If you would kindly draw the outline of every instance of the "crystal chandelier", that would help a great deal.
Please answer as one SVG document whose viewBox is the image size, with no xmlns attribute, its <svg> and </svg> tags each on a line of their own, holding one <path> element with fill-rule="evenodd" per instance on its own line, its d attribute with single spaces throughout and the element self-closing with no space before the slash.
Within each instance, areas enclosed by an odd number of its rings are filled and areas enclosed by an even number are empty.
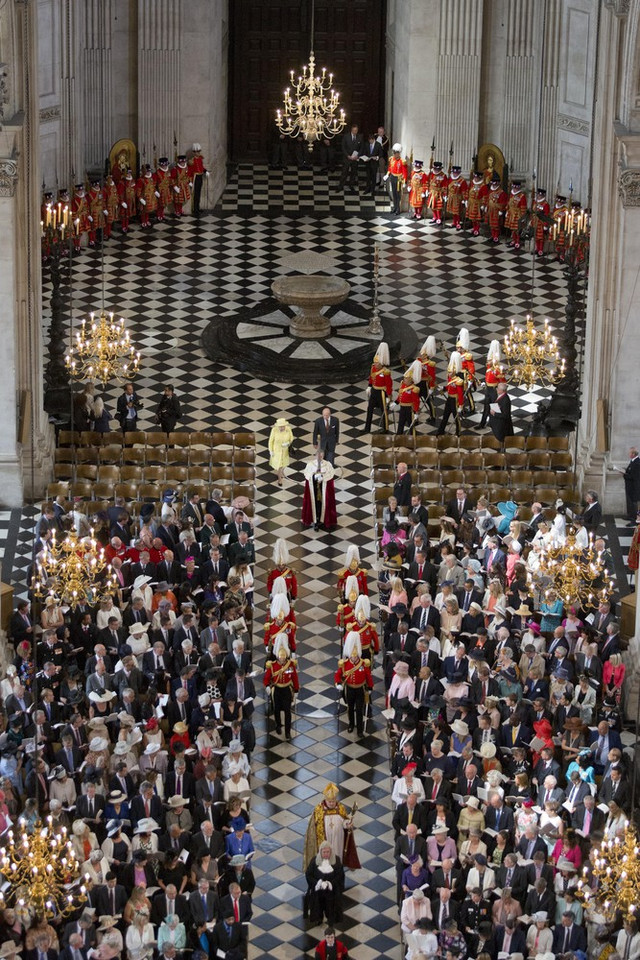
<svg viewBox="0 0 640 960">
<path fill-rule="evenodd" d="M 603 841 L 601 846 L 594 849 L 591 870 L 593 878 L 589 887 L 588 883 L 589 867 L 584 867 L 584 878 L 578 882 L 578 890 L 587 906 L 593 906 L 604 918 L 607 923 L 618 919 L 620 913 L 626 921 L 638 918 L 640 879 L 640 849 L 637 835 L 633 827 L 626 821 L 623 836 Z"/>
<path fill-rule="evenodd" d="M 550 580 L 546 590 L 554 590 L 565 606 L 595 606 L 601 602 L 608 601 L 613 591 L 613 582 L 608 575 L 600 553 L 595 550 L 592 536 L 586 549 L 577 544 L 574 528 L 568 527 L 565 544 L 555 547 L 549 547 L 542 551 L 540 558 L 540 574 Z"/>
<path fill-rule="evenodd" d="M 72 377 L 81 381 L 102 381 L 103 385 L 112 380 L 123 382 L 130 379 L 139 371 L 140 353 L 135 350 L 122 318 L 116 321 L 113 313 L 108 314 L 102 309 L 96 321 L 94 312 L 90 314 L 90 322 L 82 320 L 81 330 L 77 332 L 75 345 L 69 349 L 65 359 L 67 368 Z"/>
<path fill-rule="evenodd" d="M 33 585 L 34 594 L 39 597 L 54 596 L 64 605 L 74 608 L 80 603 L 92 604 L 101 596 L 115 591 L 117 579 L 111 567 L 107 566 L 106 575 L 98 585 L 97 579 L 106 566 L 104 550 L 93 537 L 93 530 L 90 538 L 79 540 L 75 531 L 69 532 L 62 541 L 56 541 L 55 530 L 50 541 L 36 559 L 36 570 Z"/>
<path fill-rule="evenodd" d="M 549 322 L 546 318 L 542 330 L 536 329 L 531 315 L 527 314 L 525 327 L 520 326 L 512 319 L 510 330 L 504 337 L 504 354 L 508 364 L 505 373 L 507 380 L 518 385 L 524 385 L 530 390 L 539 385 L 558 383 L 564 373 L 565 361 L 560 359 L 560 355 L 557 338 L 551 334 Z"/>
<path fill-rule="evenodd" d="M 302 136 L 307 142 L 310 151 L 316 139 L 330 139 L 344 130 L 346 122 L 344 110 L 339 108 L 339 93 L 333 89 L 333 73 L 327 74 L 326 68 L 322 68 L 322 75 L 317 75 L 313 48 L 314 42 L 314 4 L 312 0 L 311 11 L 311 30 L 309 63 L 303 67 L 302 74 L 295 80 L 293 69 L 290 74 L 291 86 L 285 90 L 283 108 L 277 110 L 276 125 L 282 134 L 292 137 Z"/>
<path fill-rule="evenodd" d="M 26 906 L 33 909 L 36 915 L 48 919 L 64 917 L 75 911 L 87 899 L 85 882 L 89 877 L 80 878 L 80 865 L 67 834 L 66 827 L 57 832 L 52 829 L 52 818 L 48 816 L 46 826 L 39 819 L 34 825 L 32 834 L 28 834 L 26 821 L 20 818 L 18 835 L 10 828 L 5 846 L 0 848 L 0 874 L 4 879 L 3 890 L 0 894 L 0 908 Z"/>
</svg>

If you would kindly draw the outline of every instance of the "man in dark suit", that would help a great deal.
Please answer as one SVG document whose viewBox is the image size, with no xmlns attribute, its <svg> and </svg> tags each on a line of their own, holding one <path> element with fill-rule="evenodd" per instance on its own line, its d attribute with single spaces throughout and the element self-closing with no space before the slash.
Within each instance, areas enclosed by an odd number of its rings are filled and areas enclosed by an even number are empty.
<svg viewBox="0 0 640 960">
<path fill-rule="evenodd" d="M 9 623 L 9 636 L 12 640 L 15 648 L 21 642 L 26 640 L 31 644 L 33 633 L 33 623 L 30 614 L 30 605 L 28 600 L 20 600 L 17 605 L 16 609 L 11 615 Z"/>
<path fill-rule="evenodd" d="M 439 636 L 441 621 L 440 615 L 436 607 L 433 605 L 431 596 L 425 593 L 421 595 L 419 603 L 414 610 L 411 619 L 411 628 L 416 629 L 422 632 L 427 627 L 432 627 L 436 637 Z"/>
<path fill-rule="evenodd" d="M 521 837 L 517 845 L 516 850 L 525 860 L 530 860 L 534 858 L 537 853 L 545 852 L 547 848 L 544 840 L 538 834 L 536 827 L 527 827 L 524 833 Z M 530 869 L 533 869 L 533 865 L 530 865 Z M 530 879 L 530 883 L 534 881 Z"/>
<path fill-rule="evenodd" d="M 246 956 L 247 946 L 247 928 L 241 923 L 236 923 L 233 913 L 218 922 L 209 936 L 211 947 L 210 957 L 223 957 L 227 960 L 241 960 Z"/>
<path fill-rule="evenodd" d="M 399 507 L 409 508 L 411 500 L 411 492 L 412 480 L 411 475 L 408 470 L 407 463 L 402 461 L 397 464 L 397 473 L 393 488 L 393 495 L 396 499 Z"/>
<path fill-rule="evenodd" d="M 140 793 L 131 800 L 130 813 L 133 830 L 137 827 L 138 823 L 141 819 L 148 818 L 154 819 L 161 827 L 164 823 L 164 812 L 162 800 L 154 793 L 154 789 L 151 783 L 145 780 L 140 785 Z"/>
<path fill-rule="evenodd" d="M 588 491 L 585 496 L 586 506 L 582 514 L 582 518 L 584 526 L 589 533 L 595 534 L 602 519 L 602 509 L 598 499 L 598 494 L 594 491 Z"/>
<path fill-rule="evenodd" d="M 466 892 L 464 886 L 464 875 L 462 869 L 453 867 L 454 861 L 450 858 L 445 858 L 441 866 L 436 868 L 431 878 L 430 885 L 430 889 L 432 893 L 437 895 L 440 888 L 444 887 L 452 891 L 453 900 L 460 902 L 463 900 Z"/>
<path fill-rule="evenodd" d="M 481 888 L 474 888 L 469 897 L 461 904 L 460 921 L 461 929 L 464 935 L 468 936 L 474 933 L 477 929 L 480 922 L 484 922 L 491 921 L 491 903 L 483 897 Z"/>
<path fill-rule="evenodd" d="M 575 951 L 586 951 L 587 947 L 587 938 L 585 928 L 576 924 L 574 914 L 570 911 L 565 911 L 562 915 L 562 919 L 561 923 L 556 925 L 553 932 L 552 951 L 556 955 L 569 953 L 575 953 Z"/>
<path fill-rule="evenodd" d="M 97 819 L 105 807 L 105 798 L 96 793 L 96 783 L 89 783 L 87 786 L 87 793 L 78 795 L 76 802 L 76 817 L 79 819 L 86 819 L 91 821 Z M 63 757 L 60 757 L 59 764 L 64 765 Z M 58 755 L 62 754 L 64 750 L 59 750 Z M 117 788 L 119 791 L 119 783 Z"/>
<path fill-rule="evenodd" d="M 496 886 L 500 889 L 507 887 L 511 889 L 513 897 L 523 905 L 528 889 L 527 873 L 525 868 L 517 864 L 517 860 L 515 854 L 511 853 L 505 856 L 503 864 L 496 870 Z"/>
<path fill-rule="evenodd" d="M 358 180 L 358 164 L 363 148 L 363 141 L 361 136 L 358 131 L 358 124 L 353 124 L 349 133 L 345 133 L 342 138 L 342 149 L 343 165 L 342 172 L 338 188 L 343 189 L 348 182 L 349 189 L 351 193 L 355 192 Z"/>
<path fill-rule="evenodd" d="M 582 803 L 578 804 L 571 816 L 571 825 L 576 830 L 580 830 L 586 838 L 591 838 L 594 834 L 598 834 L 602 832 L 605 821 L 605 815 L 597 807 L 595 798 L 589 793 L 584 799 Z"/>
<path fill-rule="evenodd" d="M 156 580 L 157 569 L 155 564 L 150 562 L 150 556 L 148 550 L 141 550 L 139 556 L 139 561 L 131 565 L 131 574 L 134 582 L 140 576 L 150 577 L 152 582 Z"/>
<path fill-rule="evenodd" d="M 460 910 L 460 904 L 453 898 L 452 891 L 446 887 L 440 887 L 438 890 L 438 896 L 431 900 L 431 910 L 434 924 L 438 931 L 443 930 L 447 922 L 452 919 L 458 921 Z"/>
<path fill-rule="evenodd" d="M 589 745 L 594 757 L 594 767 L 596 775 L 602 775 L 605 766 L 607 762 L 609 752 L 612 748 L 616 748 L 622 751 L 622 745 L 620 735 L 617 731 L 611 729 L 609 724 L 606 720 L 600 722 L 596 730 L 589 730 Z"/>
<path fill-rule="evenodd" d="M 455 591 L 456 597 L 458 601 L 459 608 L 463 613 L 467 613 L 472 603 L 482 604 L 483 596 L 481 592 L 477 590 L 473 579 L 467 579 L 462 589 Z"/>
<path fill-rule="evenodd" d="M 498 927 L 495 938 L 496 950 L 500 953 L 504 953 L 510 956 L 517 952 L 523 955 L 527 955 L 526 939 L 526 935 L 515 918 L 509 917 L 506 921 L 504 927 Z"/>
<path fill-rule="evenodd" d="M 223 917 L 233 915 L 237 924 L 247 922 L 251 919 L 252 915 L 251 897 L 247 894 L 242 892 L 240 885 L 232 882 L 229 886 L 229 893 L 220 900 L 219 916 Z"/>
<path fill-rule="evenodd" d="M 511 832 L 514 830 L 514 815 L 512 809 L 504 804 L 502 799 L 497 793 L 493 793 L 485 814 L 485 826 L 498 832 L 505 829 Z"/>
<path fill-rule="evenodd" d="M 312 437 L 312 442 L 315 448 L 323 452 L 326 460 L 333 465 L 334 463 L 336 449 L 339 438 L 339 422 L 337 418 L 331 415 L 329 406 L 323 408 L 321 416 L 315 420 Z"/>
<path fill-rule="evenodd" d="M 611 658 L 615 654 L 620 653 L 620 643 L 619 626 L 616 622 L 612 620 L 607 627 L 604 641 L 603 641 L 599 651 L 600 657 L 603 663 Z"/>
<path fill-rule="evenodd" d="M 397 897 L 398 905 L 403 900 L 402 881 L 402 874 L 416 854 L 426 863 L 427 861 L 427 842 L 419 833 L 417 825 L 412 823 L 407 826 L 405 835 L 400 835 L 395 842 L 394 857 L 396 863 Z"/>
<path fill-rule="evenodd" d="M 175 394 L 173 385 L 166 384 L 155 412 L 155 421 L 161 428 L 167 434 L 175 430 L 178 419 L 182 419 L 181 408 L 179 401 Z"/>
<path fill-rule="evenodd" d="M 145 624 L 149 623 L 149 618 L 144 607 L 144 599 L 140 596 L 136 596 L 126 608 L 123 615 L 123 626 L 128 629 L 133 623 L 140 623 Z"/>
<path fill-rule="evenodd" d="M 240 533 L 244 531 L 250 537 L 253 533 L 251 525 L 242 510 L 236 510 L 233 517 L 233 521 L 226 524 L 225 532 L 229 537 L 229 544 L 238 541 L 240 537 Z"/>
<path fill-rule="evenodd" d="M 45 932 L 36 936 L 34 948 L 25 952 L 24 956 L 25 960 L 58 960 L 59 952 L 51 947 L 49 933 Z"/>
<path fill-rule="evenodd" d="M 361 156 L 365 158 L 365 169 L 367 177 L 367 190 L 363 196 L 368 195 L 373 198 L 375 194 L 377 175 L 378 175 L 380 158 L 383 156 L 383 151 L 382 146 L 376 138 L 375 133 L 369 133 L 368 142 L 363 148 Z"/>
<path fill-rule="evenodd" d="M 489 424 L 495 437 L 499 442 L 503 443 L 506 438 L 514 435 L 514 431 L 511 414 L 511 400 L 507 392 L 508 388 L 506 383 L 499 383 L 497 386 L 497 396 L 495 402 L 491 406 L 499 409 L 490 409 L 489 418 Z"/>
<path fill-rule="evenodd" d="M 250 565 L 255 563 L 255 549 L 254 544 L 246 530 L 242 530 L 239 535 L 238 540 L 230 542 L 228 550 L 229 563 L 233 566 L 237 566 L 240 564 Z"/>
<path fill-rule="evenodd" d="M 157 589 L 164 592 L 161 588 L 165 583 L 169 589 L 181 581 L 181 570 L 180 565 L 175 558 L 171 543 L 169 550 L 165 550 L 162 560 L 157 564 L 156 573 L 158 581 Z"/>
<path fill-rule="evenodd" d="M 456 489 L 456 497 L 448 502 L 446 506 L 446 514 L 458 523 L 459 523 L 465 512 L 473 509 L 473 504 L 463 487 Z"/>
<path fill-rule="evenodd" d="M 183 797 L 189 802 L 190 798 L 194 796 L 195 786 L 194 776 L 186 769 L 186 764 L 184 760 L 176 761 L 173 770 L 168 772 L 165 779 L 165 795 L 168 797 L 179 795 Z"/>
<path fill-rule="evenodd" d="M 191 857 L 195 859 L 209 853 L 215 860 L 223 855 L 225 849 L 222 834 L 218 831 L 214 830 L 212 824 L 206 820 L 202 822 L 200 831 L 194 835 L 191 842 L 190 851 Z"/>
<path fill-rule="evenodd" d="M 634 446 L 629 449 L 629 461 L 623 473 L 626 499 L 626 506 L 627 516 L 630 525 L 635 525 L 640 499 L 640 459 L 638 451 Z"/>
<path fill-rule="evenodd" d="M 414 588 L 413 593 L 418 585 L 423 582 L 428 584 L 431 596 L 434 598 L 437 592 L 438 571 L 435 565 L 429 561 L 425 550 L 421 548 L 415 551 L 414 559 L 410 562 L 407 570 L 406 579 L 415 581 L 415 589 L 413 584 L 405 584 L 409 587 Z M 439 631 L 439 622 L 438 624 L 438 633 Z"/>
<path fill-rule="evenodd" d="M 244 643 L 240 640 L 236 640 L 233 644 L 234 650 L 228 654 L 224 659 L 222 667 L 224 673 L 227 680 L 231 679 L 235 674 L 238 669 L 244 670 L 245 674 L 250 672 L 251 668 L 251 655 L 244 651 Z"/>
<path fill-rule="evenodd" d="M 405 802 L 399 804 L 394 813 L 392 823 L 395 833 L 396 840 L 403 831 L 406 832 L 409 821 L 409 816 L 411 816 L 411 822 L 417 825 L 418 831 L 421 836 L 426 836 L 427 812 L 425 805 L 417 802 L 417 798 L 415 794 L 410 794 Z"/>
<path fill-rule="evenodd" d="M 204 923 L 209 923 L 217 918 L 219 903 L 217 894 L 210 889 L 210 882 L 205 878 L 201 878 L 198 883 L 198 888 L 189 895 L 189 907 L 192 919 L 199 927 Z"/>
<path fill-rule="evenodd" d="M 111 871 L 106 874 L 106 884 L 99 887 L 96 893 L 96 907 L 98 916 L 105 915 L 115 916 L 122 913 L 127 902 L 128 898 L 126 890 L 122 884 L 118 884 L 116 874 Z"/>
<path fill-rule="evenodd" d="M 201 572 L 204 583 L 208 583 L 211 578 L 215 578 L 217 581 L 226 582 L 228 577 L 228 573 L 230 568 L 227 560 L 222 557 L 218 547 L 213 547 L 209 552 L 209 558 L 201 565 Z"/>
<path fill-rule="evenodd" d="M 116 417 L 119 421 L 123 432 L 133 431 L 137 430 L 138 410 L 142 408 L 142 404 L 134 390 L 133 383 L 127 383 L 117 402 L 117 412 Z"/>
<path fill-rule="evenodd" d="M 611 770 L 611 775 L 602 781 L 598 794 L 598 798 L 599 802 L 607 804 L 612 800 L 627 813 L 629 813 L 631 794 L 629 784 L 623 779 L 622 770 L 616 767 Z"/>
<path fill-rule="evenodd" d="M 155 925 L 160 925 L 164 920 L 167 915 L 176 913 L 180 917 L 180 921 L 187 924 L 191 915 L 188 902 L 185 896 L 178 894 L 177 889 L 174 884 L 167 884 L 166 891 L 160 891 L 153 897 L 150 920 Z"/>
<path fill-rule="evenodd" d="M 441 768 L 437 767 L 433 767 L 430 775 L 424 777 L 423 782 L 425 793 L 425 797 L 428 805 L 427 814 L 427 820 L 433 808 L 436 803 L 450 803 L 452 792 L 452 786 L 448 780 L 443 777 Z"/>
<path fill-rule="evenodd" d="M 533 889 L 529 890 L 525 897 L 524 910 L 525 914 L 530 916 L 534 913 L 541 912 L 546 912 L 550 918 L 555 916 L 556 898 L 552 886 L 552 879 L 551 882 L 542 877 L 533 884 Z M 533 869 L 533 865 L 531 865 L 528 870 Z M 530 881 L 530 874 L 528 877 Z"/>
</svg>

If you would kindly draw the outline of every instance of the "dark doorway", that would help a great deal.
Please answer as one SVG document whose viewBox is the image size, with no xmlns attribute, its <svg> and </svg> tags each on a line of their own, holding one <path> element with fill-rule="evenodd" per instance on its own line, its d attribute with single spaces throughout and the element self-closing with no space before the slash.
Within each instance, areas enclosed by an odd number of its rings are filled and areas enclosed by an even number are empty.
<svg viewBox="0 0 640 960">
<path fill-rule="evenodd" d="M 229 91 L 229 154 L 232 161 L 265 162 L 274 136 L 276 111 L 282 104 L 283 94 L 292 68 L 297 77 L 309 57 L 311 0 L 230 0 Z M 317 67 L 332 70 L 348 123 L 358 123 L 364 134 L 384 121 L 384 48 L 386 0 L 315 0 L 315 29 L 314 46 Z"/>
</svg>

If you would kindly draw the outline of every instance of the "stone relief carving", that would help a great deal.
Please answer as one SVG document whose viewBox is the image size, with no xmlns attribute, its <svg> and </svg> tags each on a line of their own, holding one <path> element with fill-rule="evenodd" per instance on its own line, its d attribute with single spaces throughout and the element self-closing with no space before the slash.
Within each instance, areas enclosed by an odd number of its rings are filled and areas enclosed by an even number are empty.
<svg viewBox="0 0 640 960">
<path fill-rule="evenodd" d="M 589 122 L 565 115 L 559 113 L 557 120 L 557 127 L 581 135 L 588 136 L 590 132 L 590 126 Z"/>
<path fill-rule="evenodd" d="M 605 6 L 606 6 L 613 10 L 614 14 L 619 17 L 625 17 L 628 15 L 630 7 L 630 0 L 605 0 Z"/>
<path fill-rule="evenodd" d="M 636 169 L 625 169 L 621 171 L 618 180 L 618 191 L 622 201 L 623 207 L 636 207 L 640 206 L 640 170 Z"/>
<path fill-rule="evenodd" d="M 0 197 L 11 197 L 14 195 L 18 177 L 18 165 L 16 159 L 0 158 Z"/>
<path fill-rule="evenodd" d="M 45 123 L 54 121 L 60 119 L 61 115 L 61 109 L 60 105 L 55 105 L 53 106 L 41 109 L 39 113 L 39 118 L 41 123 Z"/>
</svg>

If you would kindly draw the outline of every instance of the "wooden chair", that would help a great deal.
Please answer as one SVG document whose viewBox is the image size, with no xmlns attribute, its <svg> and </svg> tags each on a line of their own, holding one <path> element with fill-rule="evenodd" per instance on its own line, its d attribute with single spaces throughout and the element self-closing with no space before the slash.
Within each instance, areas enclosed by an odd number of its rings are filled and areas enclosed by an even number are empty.
<svg viewBox="0 0 640 960">
<path fill-rule="evenodd" d="M 202 466 L 208 466 L 211 461 L 211 450 L 203 447 L 190 447 L 188 452 L 189 458 L 189 465 Z"/>
<path fill-rule="evenodd" d="M 372 462 L 374 466 L 387 466 L 393 469 L 395 465 L 395 452 L 392 448 L 384 449 L 374 448 L 371 453 L 372 457 Z"/>
<path fill-rule="evenodd" d="M 233 464 L 254 465 L 256 456 L 255 448 L 249 447 L 242 447 L 240 448 L 234 448 L 233 453 Z"/>
<path fill-rule="evenodd" d="M 54 464 L 54 477 L 56 481 L 71 481 L 74 477 L 74 464 L 70 462 L 58 462 Z"/>
<path fill-rule="evenodd" d="M 247 497 L 250 501 L 254 501 L 256 492 L 254 484 L 233 484 L 232 489 L 232 495 L 234 499 L 242 496 Z"/>
<path fill-rule="evenodd" d="M 573 461 L 571 453 L 564 451 L 555 451 L 550 454 L 550 466 L 553 471 L 570 471 L 573 467 Z M 560 439 L 558 438 L 549 438 L 552 439 Z"/>
<path fill-rule="evenodd" d="M 83 480 L 96 481 L 97 479 L 98 467 L 94 464 L 77 464 L 75 474 L 76 480 Z"/>
<path fill-rule="evenodd" d="M 548 441 L 546 436 L 532 436 L 525 439 L 525 449 L 527 452 L 534 451 L 542 451 L 546 452 L 548 449 Z"/>
<path fill-rule="evenodd" d="M 127 501 L 132 501 L 136 499 L 138 495 L 138 485 L 135 483 L 120 483 L 115 485 L 115 497 L 123 497 Z"/>
<path fill-rule="evenodd" d="M 511 452 L 507 451 L 505 454 L 505 461 L 507 469 L 511 471 L 525 469 L 527 466 L 527 454 L 523 452 Z"/>
<path fill-rule="evenodd" d="M 206 502 L 209 496 L 209 488 L 208 484 L 201 484 L 197 483 L 193 484 L 190 480 L 189 485 L 189 495 L 196 494 L 200 496 L 201 500 Z"/>
<path fill-rule="evenodd" d="M 255 447 L 255 432 L 238 432 L 233 435 L 233 441 L 234 449 L 245 447 Z"/>
<path fill-rule="evenodd" d="M 190 485 L 194 482 L 200 484 L 204 484 L 208 485 L 210 481 L 210 471 L 208 466 L 193 466 L 189 465 L 189 481 Z"/>
<path fill-rule="evenodd" d="M 395 473 L 393 468 L 386 466 L 377 466 L 373 468 L 373 481 L 375 485 L 391 485 L 394 483 Z"/>
<path fill-rule="evenodd" d="M 122 456 L 122 445 L 114 444 L 110 443 L 99 448 L 99 460 L 101 464 L 112 465 L 116 464 L 120 465 Z"/>
<path fill-rule="evenodd" d="M 145 431 L 145 438 L 146 446 L 165 448 L 167 443 L 167 437 L 166 433 L 159 431 Z"/>
<path fill-rule="evenodd" d="M 432 509 L 431 504 L 439 504 L 442 502 L 443 494 L 440 484 L 431 484 L 420 485 L 420 494 L 424 502 L 429 504 L 429 509 L 430 515 Z"/>
<path fill-rule="evenodd" d="M 96 485 L 89 481 L 85 480 L 80 480 L 70 484 L 69 491 L 71 497 L 83 497 L 86 499 L 90 499 L 95 490 Z"/>
<path fill-rule="evenodd" d="M 147 442 L 147 433 L 144 431 L 131 431 L 124 434 L 124 446 L 139 446 L 145 447 Z"/>
<path fill-rule="evenodd" d="M 565 452 L 569 450 L 569 436 L 562 436 L 560 437 L 547 437 L 547 447 L 550 452 Z"/>
<path fill-rule="evenodd" d="M 511 487 L 511 499 L 519 504 L 522 503 L 532 502 L 534 498 L 533 495 L 533 488 L 528 486 L 515 485 Z"/>
<path fill-rule="evenodd" d="M 372 434 L 370 444 L 372 449 L 383 450 L 388 450 L 393 448 L 394 444 L 394 439 L 393 435 L 387 434 Z"/>
<path fill-rule="evenodd" d="M 526 487 L 533 485 L 533 475 L 532 471 L 526 470 L 516 470 L 511 472 L 511 482 L 512 486 Z"/>
<path fill-rule="evenodd" d="M 167 466 L 174 465 L 183 466 L 187 466 L 189 462 L 189 449 L 177 446 L 172 447 L 168 447 L 166 451 L 166 462 Z"/>
<path fill-rule="evenodd" d="M 505 438 L 504 445 L 505 451 L 512 451 L 516 452 L 525 450 L 525 439 L 524 435 L 515 435 Z"/>
<path fill-rule="evenodd" d="M 122 456 L 122 464 L 136 466 L 142 468 L 146 462 L 146 447 L 142 446 L 124 446 Z"/>
<path fill-rule="evenodd" d="M 456 469 L 461 469 L 462 463 L 462 458 L 460 453 L 447 451 L 439 454 L 439 467 L 441 471 Z"/>
<path fill-rule="evenodd" d="M 161 486 L 155 483 L 143 483 L 138 486 L 137 492 L 138 498 L 142 500 L 159 502 L 162 497 L 162 490 Z"/>
<path fill-rule="evenodd" d="M 143 470 L 143 481 L 146 483 L 163 483 L 165 479 L 166 469 L 163 465 L 146 465 Z"/>
<path fill-rule="evenodd" d="M 387 501 L 389 497 L 393 495 L 393 486 L 376 486 L 374 489 L 374 496 L 376 502 Z"/>
<path fill-rule="evenodd" d="M 109 435 L 94 431 L 82 431 L 80 434 L 80 446 L 85 447 L 102 445 L 104 441 L 104 437 Z"/>
<path fill-rule="evenodd" d="M 166 469 L 166 482 L 175 486 L 177 484 L 186 484 L 188 481 L 188 468 L 184 466 L 169 465 Z"/>
<path fill-rule="evenodd" d="M 78 445 L 81 441 L 81 433 L 78 431 L 64 430 L 60 430 L 57 439 L 59 447 Z"/>
<path fill-rule="evenodd" d="M 230 482 L 233 477 L 233 472 L 232 467 L 228 466 L 211 465 L 210 472 L 210 478 L 211 482 L 224 481 Z"/>
<path fill-rule="evenodd" d="M 100 482 L 106 482 L 115 484 L 120 482 L 121 478 L 119 465 L 106 464 L 102 464 L 99 466 L 97 480 Z"/>
<path fill-rule="evenodd" d="M 443 487 L 455 488 L 464 484 L 464 472 L 460 469 L 453 469 L 449 470 L 441 470 L 441 483 Z"/>
<path fill-rule="evenodd" d="M 120 469 L 120 477 L 122 482 L 133 482 L 137 484 L 143 482 L 144 476 L 143 468 L 141 466 L 133 465 L 123 465 Z"/>
<path fill-rule="evenodd" d="M 71 464 L 75 462 L 75 449 L 71 447 L 59 447 L 55 449 L 54 456 L 54 463 L 67 463 Z"/>
<path fill-rule="evenodd" d="M 444 434 L 436 438 L 436 446 L 438 451 L 442 452 L 449 451 L 457 453 L 458 451 L 458 438 L 453 435 Z"/>
<path fill-rule="evenodd" d="M 554 478 L 553 483 L 560 488 L 572 487 L 570 488 L 576 487 L 576 479 L 574 471 L 560 471 L 552 474 Z"/>
<path fill-rule="evenodd" d="M 527 455 L 528 459 L 528 468 L 534 470 L 549 470 L 550 466 L 550 455 L 548 452 L 534 451 Z"/>
<path fill-rule="evenodd" d="M 499 469 L 504 470 L 506 467 L 506 461 L 505 454 L 494 451 L 483 451 L 483 464 L 486 469 Z"/>
<path fill-rule="evenodd" d="M 97 465 L 99 458 L 99 448 L 96 446 L 89 446 L 85 447 L 75 447 L 75 462 L 79 464 L 88 464 Z"/>
<path fill-rule="evenodd" d="M 211 465 L 227 465 L 231 466 L 234 462 L 240 462 L 236 460 L 236 452 L 231 448 L 213 447 L 211 453 Z"/>
<path fill-rule="evenodd" d="M 471 469 L 471 470 L 464 468 L 464 482 L 465 486 L 472 486 L 476 489 L 479 485 L 485 487 L 488 482 L 488 471 L 481 469 Z"/>
<path fill-rule="evenodd" d="M 255 482 L 255 468 L 252 466 L 239 466 L 234 464 L 233 469 L 233 478 L 235 482 Z"/>
<path fill-rule="evenodd" d="M 436 450 L 438 449 L 437 442 L 438 438 L 434 435 L 417 435 L 415 439 L 415 451 L 427 449 Z"/>
<path fill-rule="evenodd" d="M 68 500 L 70 495 L 70 486 L 68 482 L 62 481 L 48 484 L 46 490 L 47 500 L 52 501 L 59 497 L 63 497 Z"/>
<path fill-rule="evenodd" d="M 458 440 L 458 446 L 461 451 L 478 451 L 481 447 L 481 437 L 476 435 L 467 434 L 459 436 Z"/>
<path fill-rule="evenodd" d="M 231 432 L 212 432 L 211 437 L 211 443 L 213 448 L 218 447 L 234 447 L 234 434 Z M 244 437 L 247 434 L 240 434 Z"/>
<path fill-rule="evenodd" d="M 209 450 L 211 449 L 211 432 L 196 431 L 189 433 L 189 445 L 191 449 L 198 448 L 203 448 Z"/>
<path fill-rule="evenodd" d="M 187 452 L 190 445 L 190 434 L 186 431 L 173 431 L 168 434 L 167 442 L 170 447 L 180 448 L 185 450 L 185 460 L 187 460 L 188 456 Z"/>
<path fill-rule="evenodd" d="M 415 454 L 416 464 L 418 468 L 426 468 L 439 469 L 439 459 L 438 452 L 434 449 L 427 448 L 417 450 Z"/>
<path fill-rule="evenodd" d="M 534 495 L 535 499 L 545 506 L 553 505 L 558 497 L 558 489 L 555 487 L 534 486 Z"/>
<path fill-rule="evenodd" d="M 481 448 L 484 450 L 498 451 L 502 450 L 502 446 L 501 442 L 496 439 L 492 434 L 481 435 Z"/>
<path fill-rule="evenodd" d="M 488 497 L 492 502 L 505 501 L 510 499 L 510 488 L 507 486 L 503 486 L 495 484 L 489 484 L 488 491 Z"/>
</svg>

